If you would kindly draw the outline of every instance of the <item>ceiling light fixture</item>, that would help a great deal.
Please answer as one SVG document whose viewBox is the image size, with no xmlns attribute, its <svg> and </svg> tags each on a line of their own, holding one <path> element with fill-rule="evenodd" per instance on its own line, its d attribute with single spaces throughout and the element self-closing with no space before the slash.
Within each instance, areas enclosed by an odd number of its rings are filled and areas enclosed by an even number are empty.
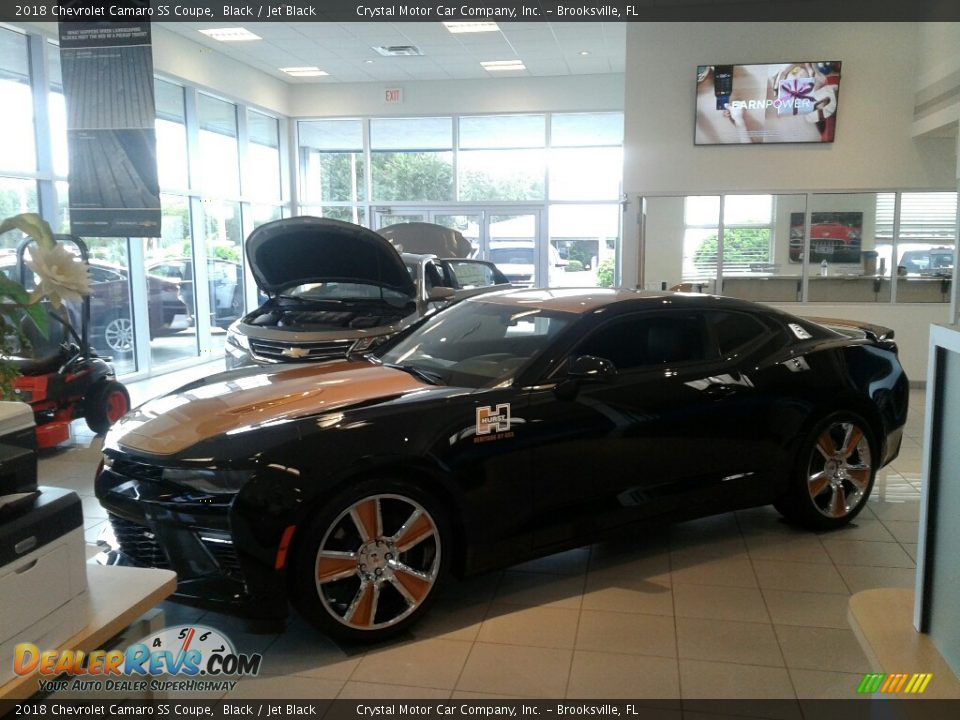
<svg viewBox="0 0 960 720">
<path fill-rule="evenodd" d="M 280 68 L 281 71 L 295 77 L 309 77 L 328 76 L 328 72 L 321 70 L 315 66 L 305 66 L 301 67 L 296 67 Z"/>
<path fill-rule="evenodd" d="M 590 52 L 585 50 L 580 52 L 579 54 L 582 56 L 589 56 L 590 54 Z"/>
<path fill-rule="evenodd" d="M 443 24 L 449 32 L 456 34 L 465 33 L 492 32 L 501 30 L 496 22 L 443 22 Z"/>
<path fill-rule="evenodd" d="M 517 60 L 483 61 L 480 63 L 482 67 L 488 71 L 505 71 L 526 70 L 523 60 Z"/>
<path fill-rule="evenodd" d="M 412 56 L 419 56 L 423 55 L 422 51 L 417 47 L 412 45 L 395 45 L 391 46 L 376 46 L 371 48 L 381 56 L 389 57 Z"/>
<path fill-rule="evenodd" d="M 257 40 L 261 40 L 261 37 L 242 27 L 235 27 L 231 28 L 223 28 L 205 29 L 199 30 L 199 32 L 213 39 L 223 42 L 236 42 Z"/>
</svg>

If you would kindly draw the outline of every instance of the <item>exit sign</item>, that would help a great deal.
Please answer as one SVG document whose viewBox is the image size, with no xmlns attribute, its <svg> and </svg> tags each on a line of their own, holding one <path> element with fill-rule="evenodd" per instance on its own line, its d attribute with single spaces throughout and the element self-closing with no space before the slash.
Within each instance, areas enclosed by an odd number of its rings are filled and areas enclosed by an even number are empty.
<svg viewBox="0 0 960 720">
<path fill-rule="evenodd" d="M 398 88 L 393 88 L 384 90 L 384 99 L 386 104 L 398 104 L 402 103 L 402 89 Z"/>
</svg>

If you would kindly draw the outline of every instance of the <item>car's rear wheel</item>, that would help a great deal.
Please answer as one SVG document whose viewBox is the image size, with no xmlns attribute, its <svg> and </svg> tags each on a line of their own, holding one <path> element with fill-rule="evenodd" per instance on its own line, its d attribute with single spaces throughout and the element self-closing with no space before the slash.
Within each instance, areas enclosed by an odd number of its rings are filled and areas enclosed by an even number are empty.
<svg viewBox="0 0 960 720">
<path fill-rule="evenodd" d="M 127 413 L 130 408 L 130 397 L 124 385 L 116 381 L 103 381 L 93 386 L 88 392 L 84 400 L 84 416 L 89 429 L 98 434 L 105 432 L 116 422 Z"/>
<path fill-rule="evenodd" d="M 776 503 L 777 509 L 790 520 L 814 529 L 833 529 L 847 524 L 862 510 L 871 492 L 875 477 L 877 454 L 869 426 L 863 418 L 853 412 L 837 412 L 818 422 L 801 444 L 791 485 L 786 495 Z"/>
<path fill-rule="evenodd" d="M 294 564 L 293 601 L 302 615 L 331 636 L 352 641 L 379 641 L 401 632 L 419 619 L 435 599 L 449 562 L 448 530 L 442 506 L 430 494 L 411 484 L 397 481 L 369 481 L 350 489 L 324 507 L 298 547 Z"/>
</svg>

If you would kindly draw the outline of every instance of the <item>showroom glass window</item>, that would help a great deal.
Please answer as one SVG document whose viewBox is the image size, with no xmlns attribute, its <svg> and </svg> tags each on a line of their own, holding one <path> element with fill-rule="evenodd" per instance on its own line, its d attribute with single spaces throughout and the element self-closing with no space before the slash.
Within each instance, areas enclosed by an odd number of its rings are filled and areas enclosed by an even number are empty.
<svg viewBox="0 0 960 720">
<path fill-rule="evenodd" d="M 199 183 L 201 192 L 206 196 L 238 196 L 240 192 L 236 108 L 235 104 L 201 93 L 197 93 L 197 112 L 199 124 Z"/>
<path fill-rule="evenodd" d="M 155 85 L 156 120 L 158 173 L 161 188 L 172 190 L 186 190 L 189 186 L 189 172 L 186 122 L 185 115 L 184 89 L 178 85 L 157 79 Z"/>
<path fill-rule="evenodd" d="M 572 113 L 552 115 L 549 165 L 550 181 L 550 200 L 586 201 L 591 200 L 616 200 L 620 198 L 623 157 L 623 113 Z"/>
<path fill-rule="evenodd" d="M 35 172 L 37 168 L 31 88 L 26 36 L 8 29 L 0 28 L 0 95 L 4 100 L 4 108 L 0 115 L 0 135 L 3 139 L 3 152 L 0 156 L 0 218 L 24 212 L 37 212 L 39 209 L 36 180 L 27 178 L 17 178 L 17 174 Z M 7 236 L 2 242 L 16 242 Z"/>
<path fill-rule="evenodd" d="M 248 151 L 248 168 L 243 180 L 244 195 L 258 200 L 279 201 L 281 197 L 279 123 L 277 119 L 256 111 L 247 110 Z"/>
<path fill-rule="evenodd" d="M 540 200 L 544 199 L 546 122 L 545 115 L 494 115 L 490 116 L 468 116 L 459 118 L 458 193 L 459 200 L 468 202 L 489 201 L 515 201 Z"/>
<path fill-rule="evenodd" d="M 298 123 L 299 153 L 302 204 L 309 207 L 308 214 L 363 224 L 360 217 L 365 213 L 356 205 L 366 199 L 366 178 L 363 139 L 363 122 L 358 119 L 303 121 Z"/>
<path fill-rule="evenodd" d="M 372 201 L 438 202 L 454 200 L 453 145 L 452 119 L 448 117 L 424 118 L 383 118 L 370 120 L 370 132 Z"/>
<path fill-rule="evenodd" d="M 615 266 L 620 235 L 621 208 L 619 204 L 622 172 L 623 114 L 618 112 L 599 113 L 555 113 L 550 116 L 549 187 L 551 203 L 549 207 L 549 283 L 551 287 L 567 287 L 612 286 L 615 281 Z"/>
<path fill-rule="evenodd" d="M 48 117 L 50 129 L 50 145 L 54 175 L 58 178 L 66 178 L 69 170 L 69 161 L 67 139 L 67 124 L 65 98 L 62 81 L 62 73 L 59 46 L 47 41 L 46 46 L 49 77 L 48 102 Z M 65 197 L 62 202 L 67 202 Z"/>
<path fill-rule="evenodd" d="M 899 232 L 897 240 L 897 298 L 899 302 L 949 302 L 950 284 L 954 275 L 954 249 L 957 237 L 957 194 L 952 192 L 934 193 L 901 193 Z"/>
<path fill-rule="evenodd" d="M 692 281 L 715 277 L 719 259 L 720 227 L 721 221 L 723 226 L 723 250 L 722 265 L 724 276 L 767 272 L 773 260 L 773 229 L 774 195 L 728 195 L 723 197 L 722 218 L 720 212 L 720 197 L 687 197 L 685 210 L 684 261 L 683 281 Z"/>
</svg>

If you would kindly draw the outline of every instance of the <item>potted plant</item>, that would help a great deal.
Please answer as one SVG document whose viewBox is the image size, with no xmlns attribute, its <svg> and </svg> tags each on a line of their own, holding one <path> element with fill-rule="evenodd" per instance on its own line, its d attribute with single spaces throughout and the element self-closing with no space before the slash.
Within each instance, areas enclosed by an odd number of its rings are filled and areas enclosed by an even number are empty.
<svg viewBox="0 0 960 720">
<path fill-rule="evenodd" d="M 0 273 L 0 396 L 7 398 L 19 371 L 10 359 L 24 343 L 21 322 L 28 316 L 45 336 L 49 325 L 46 306 L 42 304 L 45 299 L 58 311 L 66 300 L 78 302 L 91 291 L 87 267 L 56 240 L 48 223 L 35 213 L 24 213 L 0 221 L 0 235 L 11 230 L 19 230 L 36 241 L 28 250 L 27 264 L 37 278 L 37 286 L 29 291 L 18 282 Z"/>
</svg>

